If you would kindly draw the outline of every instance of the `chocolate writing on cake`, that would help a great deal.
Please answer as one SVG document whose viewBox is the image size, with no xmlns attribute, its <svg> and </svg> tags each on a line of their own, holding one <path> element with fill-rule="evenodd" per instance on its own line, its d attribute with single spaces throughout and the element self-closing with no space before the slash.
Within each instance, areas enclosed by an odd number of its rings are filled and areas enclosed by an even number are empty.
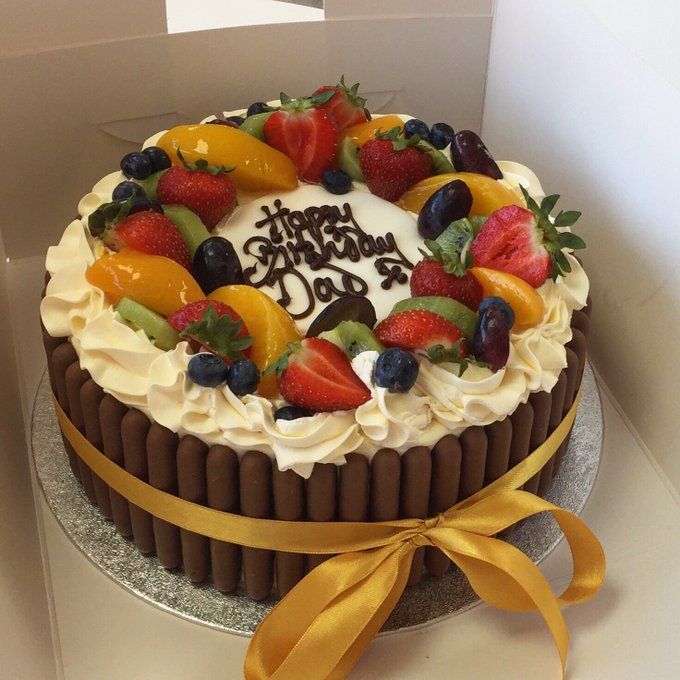
<svg viewBox="0 0 680 680">
<path fill-rule="evenodd" d="M 313 312 L 316 301 L 329 302 L 334 296 L 353 295 L 365 296 L 368 292 L 368 285 L 366 281 L 342 265 L 343 261 L 356 262 L 363 258 L 373 258 L 377 273 L 382 277 L 381 286 L 387 290 L 395 283 L 404 284 L 409 280 L 405 270 L 411 270 L 414 266 L 398 248 L 394 235 L 390 232 L 377 236 L 366 233 L 354 218 L 350 205 L 346 202 L 342 207 L 325 205 L 308 207 L 303 210 L 289 210 L 277 198 L 273 211 L 266 205 L 260 206 L 265 216 L 254 225 L 261 232 L 248 239 L 243 246 L 244 253 L 255 258 L 257 264 L 243 270 L 246 283 L 258 288 L 265 286 L 276 288 L 280 291 L 279 304 L 288 308 L 293 300 L 287 289 L 293 280 L 299 281 L 307 297 L 304 310 L 290 315 L 297 319 L 305 318 Z M 317 275 L 308 280 L 298 267 L 303 262 Z"/>
</svg>

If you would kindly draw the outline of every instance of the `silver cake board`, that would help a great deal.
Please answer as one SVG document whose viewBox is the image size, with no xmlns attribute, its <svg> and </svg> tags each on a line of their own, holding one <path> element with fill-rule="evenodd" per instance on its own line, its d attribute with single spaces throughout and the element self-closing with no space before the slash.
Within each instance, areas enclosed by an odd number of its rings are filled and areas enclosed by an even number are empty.
<svg viewBox="0 0 680 680">
<path fill-rule="evenodd" d="M 53 408 L 49 381 L 44 374 L 35 399 L 32 426 L 32 447 L 37 477 L 48 505 L 69 539 L 96 567 L 125 589 L 154 606 L 182 618 L 223 631 L 249 636 L 277 602 L 274 598 L 255 603 L 241 587 L 233 594 L 223 594 L 209 584 L 193 585 L 180 570 L 167 571 L 156 558 L 142 555 L 131 540 L 123 538 L 116 529 L 87 498 L 80 484 L 72 474 Z M 581 401 L 569 445 L 546 496 L 549 501 L 577 515 L 581 513 L 595 482 L 602 449 L 603 427 L 601 401 L 592 369 L 586 364 Z M 444 577 L 426 578 L 407 589 L 383 628 L 382 634 L 423 626 L 465 611 L 480 602 L 459 569 L 451 569 Z M 536 563 L 540 563 L 557 545 L 564 536 L 548 513 L 521 522 L 505 539 L 527 554 Z"/>
</svg>

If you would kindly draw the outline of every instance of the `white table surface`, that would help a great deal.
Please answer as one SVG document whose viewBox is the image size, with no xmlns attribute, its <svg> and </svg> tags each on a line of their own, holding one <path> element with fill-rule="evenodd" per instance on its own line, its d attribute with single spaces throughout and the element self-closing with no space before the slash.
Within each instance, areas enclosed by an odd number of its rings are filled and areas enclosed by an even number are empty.
<svg viewBox="0 0 680 680">
<path fill-rule="evenodd" d="M 573 680 L 671 679 L 680 677 L 680 638 L 677 620 L 680 609 L 679 567 L 680 563 L 680 505 L 629 430 L 611 400 L 603 393 L 605 444 L 599 476 L 583 517 L 604 544 L 608 564 L 607 581 L 594 601 L 564 611 L 571 634 L 569 677 Z M 57 676 L 70 680 L 190 680 L 239 677 L 249 639 L 216 631 L 160 611 L 129 593 L 96 569 L 68 540 L 41 497 L 38 502 L 59 651 Z M 559 659 L 540 615 L 505 613 L 481 604 L 470 611 L 422 629 L 376 639 L 353 672 L 351 678 L 455 678 L 459 680 L 486 678 L 559 679 Z M 44 365 L 36 321 L 41 279 L 42 258 L 29 258 L 11 263 L 10 273 L 15 331 L 22 340 L 18 347 L 26 407 L 35 393 Z M 567 546 L 562 543 L 541 565 L 554 589 L 561 589 L 569 582 L 570 564 Z"/>
</svg>

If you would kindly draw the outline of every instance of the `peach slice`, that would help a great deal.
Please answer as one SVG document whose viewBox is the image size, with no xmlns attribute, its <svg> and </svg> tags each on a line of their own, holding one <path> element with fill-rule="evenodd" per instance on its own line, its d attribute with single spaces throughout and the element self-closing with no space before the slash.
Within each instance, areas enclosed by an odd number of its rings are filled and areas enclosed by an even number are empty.
<svg viewBox="0 0 680 680">
<path fill-rule="evenodd" d="M 385 132 L 395 127 L 403 127 L 404 123 L 402 119 L 398 116 L 389 114 L 385 116 L 377 117 L 369 121 L 352 126 L 345 130 L 343 136 L 350 138 L 354 141 L 357 146 L 361 147 L 369 140 L 373 138 L 376 132 L 380 129 Z"/>
<path fill-rule="evenodd" d="M 86 277 L 91 284 L 103 290 L 109 300 L 116 305 L 124 296 L 166 317 L 188 304 L 205 298 L 201 288 L 186 269 L 171 259 L 161 256 L 148 254 L 126 248 L 117 253 L 106 255 L 95 261 L 87 270 Z"/>
</svg>

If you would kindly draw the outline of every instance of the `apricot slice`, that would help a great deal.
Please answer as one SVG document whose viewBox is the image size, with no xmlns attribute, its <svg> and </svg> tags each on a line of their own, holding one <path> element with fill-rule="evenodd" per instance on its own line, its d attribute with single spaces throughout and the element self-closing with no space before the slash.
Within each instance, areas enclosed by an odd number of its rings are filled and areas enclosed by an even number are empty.
<svg viewBox="0 0 680 680">
<path fill-rule="evenodd" d="M 288 343 L 300 340 L 302 336 L 296 327 L 293 319 L 277 302 L 260 290 L 251 286 L 234 284 L 218 288 L 210 294 L 209 298 L 227 304 L 242 317 L 253 339 L 250 357 L 262 372 L 277 360 L 284 351 Z M 269 398 L 277 396 L 278 392 L 275 374 L 269 374 L 261 379 L 257 393 Z"/>
<path fill-rule="evenodd" d="M 441 187 L 455 180 L 462 180 L 469 188 L 473 197 L 473 202 L 470 214 L 487 216 L 506 205 L 517 205 L 525 208 L 522 198 L 493 178 L 480 174 L 464 172 L 436 175 L 425 179 L 417 183 L 407 190 L 397 202 L 397 205 L 404 209 L 412 212 L 419 213 L 427 199 Z"/>
<path fill-rule="evenodd" d="M 493 296 L 501 297 L 510 305 L 515 315 L 513 330 L 520 330 L 537 325 L 543 318 L 545 309 L 542 298 L 531 285 L 514 275 L 501 271 L 480 267 L 474 267 L 469 270 L 477 278 L 483 289 L 484 297 Z"/>
<path fill-rule="evenodd" d="M 182 155 L 186 161 L 192 163 L 200 159 L 206 159 L 210 165 L 234 167 L 230 175 L 238 189 L 249 192 L 265 192 L 285 190 L 292 190 L 298 186 L 296 169 L 290 158 L 257 138 L 239 129 L 221 125 L 198 124 L 178 126 L 168 131 L 158 140 L 157 145 L 167 152 L 175 165 L 179 163 L 177 149 L 181 150 Z"/>
<path fill-rule="evenodd" d="M 201 288 L 186 269 L 171 259 L 126 248 L 117 253 L 106 255 L 95 261 L 87 270 L 86 277 L 91 284 L 103 290 L 107 297 L 113 304 L 117 304 L 123 297 L 128 298 L 165 317 L 172 315 L 175 311 L 188 304 L 205 298 Z"/>
<path fill-rule="evenodd" d="M 344 132 L 344 138 L 351 138 L 357 146 L 361 147 L 369 140 L 373 138 L 376 132 L 380 129 L 385 132 L 395 127 L 403 127 L 404 123 L 402 119 L 398 116 L 390 114 L 385 116 L 376 117 L 369 121 L 348 127 Z"/>
</svg>

